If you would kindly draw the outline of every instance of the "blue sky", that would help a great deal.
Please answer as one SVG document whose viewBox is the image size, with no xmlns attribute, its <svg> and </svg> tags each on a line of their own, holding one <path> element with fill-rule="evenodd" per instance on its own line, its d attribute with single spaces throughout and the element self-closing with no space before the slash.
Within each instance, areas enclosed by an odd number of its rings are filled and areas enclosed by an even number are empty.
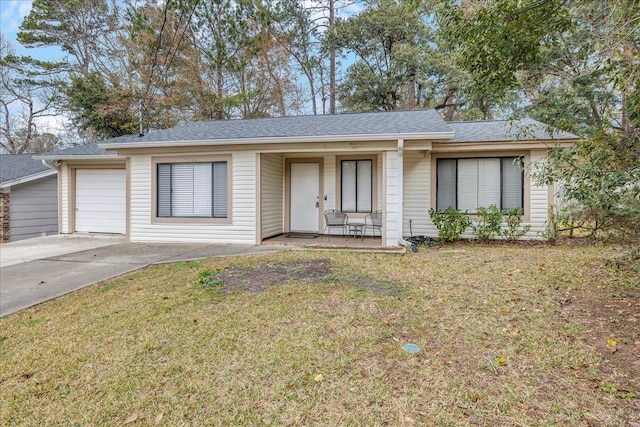
<svg viewBox="0 0 640 427">
<path fill-rule="evenodd" d="M 57 48 L 26 48 L 20 45 L 16 39 L 18 30 L 24 18 L 30 11 L 33 0 L 0 0 L 0 29 L 8 41 L 10 41 L 18 55 L 31 56 L 41 60 L 57 60 L 61 59 L 63 55 L 61 50 Z"/>
</svg>

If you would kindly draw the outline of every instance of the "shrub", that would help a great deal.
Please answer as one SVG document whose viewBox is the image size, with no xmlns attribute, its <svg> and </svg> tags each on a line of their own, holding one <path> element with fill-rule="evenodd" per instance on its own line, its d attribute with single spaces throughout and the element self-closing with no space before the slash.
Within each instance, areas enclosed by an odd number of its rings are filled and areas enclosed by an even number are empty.
<svg viewBox="0 0 640 427">
<path fill-rule="evenodd" d="M 463 232 L 471 225 L 470 219 L 462 212 L 452 207 L 449 207 L 443 211 L 437 211 L 433 209 L 428 210 L 431 220 L 438 230 L 438 240 L 445 242 L 452 242 L 458 240 Z"/>
<path fill-rule="evenodd" d="M 509 210 L 504 212 L 506 227 L 502 230 L 501 234 L 508 240 L 513 242 L 526 234 L 530 229 L 531 225 L 521 226 L 522 222 L 522 209 L 515 207 Z"/>
<path fill-rule="evenodd" d="M 503 217 L 503 214 L 494 203 L 487 208 L 483 207 L 478 208 L 477 213 L 478 221 L 472 224 L 472 229 L 478 240 L 485 242 L 490 240 L 501 234 L 501 225 Z"/>
</svg>

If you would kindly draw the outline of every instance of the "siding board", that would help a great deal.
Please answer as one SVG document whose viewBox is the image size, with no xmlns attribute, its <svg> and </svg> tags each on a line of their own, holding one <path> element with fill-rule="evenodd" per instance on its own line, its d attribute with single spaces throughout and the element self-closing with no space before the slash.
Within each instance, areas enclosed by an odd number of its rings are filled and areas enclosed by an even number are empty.
<svg viewBox="0 0 640 427">
<path fill-rule="evenodd" d="M 284 221 L 283 213 L 284 205 L 284 165 L 282 155 L 274 154 L 263 154 L 261 157 L 261 215 L 261 238 L 263 239 L 283 233 Z"/>
<path fill-rule="evenodd" d="M 54 234 L 58 232 L 58 198 L 57 175 L 11 187 L 9 211 L 10 215 L 9 229 L 10 242 L 40 236 L 44 234 Z"/>
<path fill-rule="evenodd" d="M 152 205 L 152 163 L 150 155 L 130 155 L 130 189 L 131 193 L 130 214 L 130 240 L 134 242 L 195 242 L 256 244 L 255 230 L 256 218 L 256 191 L 255 187 L 256 155 L 255 151 L 233 152 L 231 163 L 232 167 L 232 202 L 229 208 L 232 216 L 232 224 L 172 223 L 151 223 Z"/>
</svg>

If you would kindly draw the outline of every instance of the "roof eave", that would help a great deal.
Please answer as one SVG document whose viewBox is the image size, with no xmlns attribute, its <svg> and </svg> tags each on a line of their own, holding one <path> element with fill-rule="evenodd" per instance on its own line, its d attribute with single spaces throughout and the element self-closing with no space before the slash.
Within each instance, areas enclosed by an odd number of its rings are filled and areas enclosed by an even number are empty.
<svg viewBox="0 0 640 427">
<path fill-rule="evenodd" d="M 475 143 L 498 144 L 510 143 L 527 144 L 540 143 L 552 145 L 561 144 L 572 144 L 577 142 L 582 138 L 576 137 L 575 138 L 543 139 L 510 140 L 482 140 L 474 141 L 470 140 L 466 141 L 447 141 L 446 144 L 471 144 Z"/>
<path fill-rule="evenodd" d="M 382 134 L 337 135 L 281 137 L 253 138 L 218 139 L 216 140 L 188 140 L 112 143 L 98 143 L 98 147 L 108 150 L 131 148 L 140 148 L 144 147 L 155 148 L 178 146 L 202 146 L 213 145 L 217 146 L 230 145 L 246 145 L 257 144 L 288 143 L 359 142 L 365 141 L 396 140 L 400 139 L 409 140 L 433 139 L 444 140 L 450 140 L 454 136 L 453 132 L 427 132 L 425 133 L 404 133 Z"/>
<path fill-rule="evenodd" d="M 5 189 L 17 185 L 40 179 L 53 175 L 57 173 L 57 171 L 51 169 L 28 175 L 10 180 L 0 183 L 0 189 Z"/>
<path fill-rule="evenodd" d="M 70 154 L 64 155 L 45 155 L 33 156 L 34 159 L 39 160 L 46 160 L 50 161 L 57 160 L 100 160 L 111 159 L 116 160 L 120 159 L 124 160 L 125 159 L 111 153 L 107 154 L 87 155 L 74 155 Z"/>
</svg>

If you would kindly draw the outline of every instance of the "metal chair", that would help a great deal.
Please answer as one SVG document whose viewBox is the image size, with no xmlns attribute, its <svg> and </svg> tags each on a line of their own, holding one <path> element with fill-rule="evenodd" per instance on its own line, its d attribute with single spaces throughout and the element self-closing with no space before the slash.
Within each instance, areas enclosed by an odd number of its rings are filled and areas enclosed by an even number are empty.
<svg viewBox="0 0 640 427">
<path fill-rule="evenodd" d="M 331 232 L 331 227 L 338 227 L 342 229 L 342 235 L 346 235 L 346 230 L 348 219 L 347 214 L 337 210 L 328 210 L 324 212 L 325 226 L 323 232 L 323 237 L 326 233 L 327 229 Z M 330 239 L 330 232 L 329 234 L 329 241 Z"/>
<path fill-rule="evenodd" d="M 381 237 L 382 217 L 382 211 L 377 211 L 369 214 L 365 216 L 365 236 L 367 229 L 371 228 L 372 232 L 372 236 L 376 236 L 376 228 Z"/>
</svg>

